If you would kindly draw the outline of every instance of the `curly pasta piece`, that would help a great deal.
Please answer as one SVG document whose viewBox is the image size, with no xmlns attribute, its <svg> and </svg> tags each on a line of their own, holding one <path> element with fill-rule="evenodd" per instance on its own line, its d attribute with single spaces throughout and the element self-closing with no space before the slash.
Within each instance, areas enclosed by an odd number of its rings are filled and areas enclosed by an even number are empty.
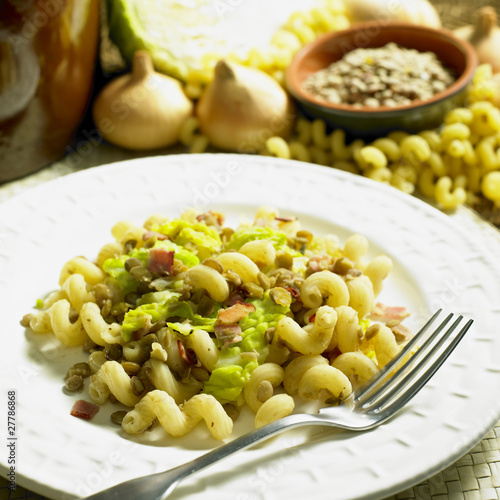
<svg viewBox="0 0 500 500">
<path fill-rule="evenodd" d="M 372 146 L 378 149 L 383 152 L 388 159 L 392 162 L 396 162 L 400 157 L 400 148 L 397 142 L 391 139 L 386 137 L 382 137 L 375 140 L 372 144 Z"/>
<path fill-rule="evenodd" d="M 335 129 L 330 136 L 330 146 L 333 153 L 334 157 L 340 160 L 350 160 L 352 157 L 352 151 L 350 147 L 346 145 L 346 135 L 343 129 Z"/>
<path fill-rule="evenodd" d="M 323 270 L 312 274 L 304 280 L 301 286 L 300 295 L 305 306 L 309 308 L 316 308 L 321 306 L 326 297 L 326 304 L 332 307 L 337 307 L 343 305 L 348 305 L 349 301 L 349 292 L 346 284 L 342 278 L 336 274 L 327 270 Z"/>
<path fill-rule="evenodd" d="M 270 266 L 275 262 L 276 254 L 275 248 L 271 242 L 267 240 L 254 240 L 246 243 L 240 248 L 239 252 L 245 255 L 253 261 L 258 266 L 263 268 L 264 267 Z"/>
<path fill-rule="evenodd" d="M 288 144 L 282 137 L 276 136 L 272 136 L 267 139 L 265 143 L 267 150 L 270 154 L 280 158 L 291 159 L 291 154 L 290 149 Z"/>
<path fill-rule="evenodd" d="M 206 369 L 210 371 L 214 370 L 219 357 L 219 350 L 216 345 L 214 340 L 207 331 L 201 329 L 199 330 L 194 330 L 186 339 L 187 346 L 195 352 L 197 358 Z"/>
<path fill-rule="evenodd" d="M 311 368 L 315 366 L 328 365 L 328 360 L 324 357 L 320 355 L 308 356 L 310 355 L 303 355 L 292 360 L 285 368 L 283 384 L 287 393 L 292 396 L 298 393 L 299 385 L 300 381 L 305 373 Z"/>
<path fill-rule="evenodd" d="M 349 306 L 341 306 L 336 309 L 338 317 L 337 323 L 335 328 L 336 332 L 337 347 L 342 352 L 351 352 L 356 350 L 359 345 L 359 323 L 358 314 L 356 310 Z"/>
<path fill-rule="evenodd" d="M 123 245 L 117 241 L 108 243 L 101 247 L 96 258 L 96 264 L 101 268 L 106 260 L 110 258 L 116 258 L 123 253 Z"/>
<path fill-rule="evenodd" d="M 143 245 L 142 235 L 146 232 L 146 229 L 135 224 L 129 221 L 121 221 L 112 226 L 111 233 L 117 242 L 121 243 L 125 243 L 132 240 L 136 242 L 139 247 Z"/>
<path fill-rule="evenodd" d="M 65 293 L 72 307 L 75 311 L 79 312 L 84 304 L 88 302 L 95 302 L 94 295 L 88 290 L 88 286 L 83 275 L 76 273 L 69 276 L 63 284 L 62 289 Z"/>
<path fill-rule="evenodd" d="M 208 294 L 214 301 L 222 303 L 229 297 L 229 287 L 226 281 L 219 272 L 211 267 L 204 265 L 198 265 L 189 269 L 186 273 L 186 281 L 196 288 L 204 288 Z"/>
<path fill-rule="evenodd" d="M 89 338 L 84 328 L 80 316 L 75 322 L 71 322 L 70 317 L 71 309 L 71 305 L 69 301 L 65 299 L 61 299 L 53 304 L 50 308 L 49 312 L 52 330 L 55 336 L 64 344 L 68 346 L 79 346 L 84 344 Z"/>
<path fill-rule="evenodd" d="M 61 271 L 59 278 L 59 285 L 63 286 L 64 282 L 72 275 L 77 273 L 83 275 L 85 282 L 92 286 L 97 284 L 103 281 L 105 276 L 104 272 L 95 264 L 83 257 L 76 257 L 65 263 Z"/>
<path fill-rule="evenodd" d="M 377 365 L 367 356 L 360 351 L 348 352 L 339 355 L 330 365 L 340 370 L 350 379 L 355 379 L 358 383 L 362 384 L 368 381 L 378 370 Z"/>
<path fill-rule="evenodd" d="M 365 275 L 369 278 L 372 283 L 374 296 L 377 297 L 381 291 L 383 286 L 383 282 L 387 277 L 391 271 L 393 267 L 392 260 L 388 257 L 384 255 L 381 255 L 374 258 L 368 265 L 365 270 Z"/>
<path fill-rule="evenodd" d="M 273 396 L 263 403 L 257 411 L 254 422 L 255 428 L 259 428 L 289 415 L 293 412 L 295 405 L 294 399 L 287 394 L 278 394 Z"/>
<path fill-rule="evenodd" d="M 398 354 L 400 349 L 390 328 L 384 325 L 382 325 L 373 339 L 373 343 L 377 359 L 379 369 L 386 365 L 386 364 Z"/>
<path fill-rule="evenodd" d="M 46 299 L 43 300 L 43 304 L 45 308 L 45 309 L 49 309 L 53 304 L 59 300 L 64 299 L 68 299 L 67 294 L 61 289 L 60 289 L 50 292 Z"/>
<path fill-rule="evenodd" d="M 435 193 L 436 201 L 445 209 L 452 209 L 466 202 L 466 191 L 461 187 L 457 187 L 453 189 L 453 182 L 451 178 L 447 176 L 441 178 L 436 182 Z"/>
<path fill-rule="evenodd" d="M 273 343 L 281 341 L 298 353 L 312 355 L 322 353 L 329 346 L 337 320 L 337 314 L 335 310 L 329 306 L 322 306 L 316 311 L 314 323 L 306 326 L 302 328 L 297 322 L 291 318 L 287 317 L 282 318 L 276 325 L 273 339 Z"/>
<path fill-rule="evenodd" d="M 126 433 L 135 435 L 143 433 L 153 422 L 157 418 L 166 432 L 173 436 L 181 436 L 186 434 L 190 431 L 203 419 L 212 435 L 215 439 L 222 440 L 228 437 L 232 431 L 233 423 L 220 404 L 213 396 L 205 394 L 196 394 L 180 407 L 176 404 L 174 399 L 164 391 L 154 390 L 144 396 L 134 409 L 127 413 L 122 422 L 122 426 Z"/>
<path fill-rule="evenodd" d="M 33 332 L 43 334 L 48 333 L 52 333 L 52 328 L 51 321 L 50 310 L 45 310 L 32 314 L 28 315 L 28 326 Z M 24 322 L 23 324 L 25 327 L 26 325 Z"/>
<path fill-rule="evenodd" d="M 247 403 L 253 411 L 257 412 L 263 403 L 258 398 L 258 389 L 262 382 L 267 381 L 274 387 L 276 387 L 282 383 L 284 378 L 284 369 L 279 364 L 273 363 L 264 363 L 253 370 L 250 379 L 244 388 L 244 396 Z"/>
<path fill-rule="evenodd" d="M 97 404 L 104 404 L 112 393 L 116 399 L 126 406 L 135 406 L 139 401 L 141 397 L 133 393 L 129 375 L 125 371 L 122 365 L 116 361 L 106 361 L 95 374 L 91 376 L 88 390 L 90 398 Z"/>
<path fill-rule="evenodd" d="M 342 400 L 348 397 L 352 391 L 352 386 L 350 381 L 347 376 L 338 369 L 327 364 L 320 366 L 315 366 L 306 371 L 300 381 L 298 391 L 300 398 L 307 400 L 319 400 L 324 401 L 332 397 Z"/>
<path fill-rule="evenodd" d="M 174 399 L 177 404 L 180 404 L 187 400 L 196 394 L 201 390 L 203 384 L 192 377 L 187 381 L 185 382 L 178 381 L 171 372 L 167 364 L 157 359 L 151 358 L 143 364 L 143 368 L 147 377 L 151 381 L 155 388 L 166 392 Z"/>
<path fill-rule="evenodd" d="M 225 252 L 216 257 L 216 260 L 221 263 L 225 271 L 230 269 L 237 273 L 244 283 L 258 283 L 258 277 L 260 270 L 256 264 L 248 257 L 238 252 Z"/>
<path fill-rule="evenodd" d="M 81 307 L 80 315 L 83 326 L 88 335 L 94 343 L 101 346 L 105 346 L 106 343 L 111 344 L 117 343 L 122 345 L 124 344 L 124 340 L 121 335 L 121 326 L 117 323 L 107 323 L 102 316 L 98 305 L 93 302 L 87 302 Z"/>
<path fill-rule="evenodd" d="M 372 282 L 370 280 L 365 274 L 345 282 L 348 289 L 349 297 L 349 301 L 348 305 L 357 311 L 360 318 L 364 317 L 372 311 L 374 307 L 374 294 Z"/>
<path fill-rule="evenodd" d="M 344 247 L 344 255 L 349 259 L 355 262 L 359 265 L 363 256 L 365 255 L 368 249 L 369 244 L 367 239 L 363 235 L 357 234 L 353 234 L 347 238 Z"/>
</svg>

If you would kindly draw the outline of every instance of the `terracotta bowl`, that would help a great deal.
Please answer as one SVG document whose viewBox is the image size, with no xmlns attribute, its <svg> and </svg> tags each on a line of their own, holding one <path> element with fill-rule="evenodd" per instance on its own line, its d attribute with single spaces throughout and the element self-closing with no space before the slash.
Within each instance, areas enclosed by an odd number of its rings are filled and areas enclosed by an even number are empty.
<svg viewBox="0 0 500 500">
<path fill-rule="evenodd" d="M 459 39 L 447 30 L 430 28 L 404 23 L 386 23 L 370 22 L 353 26 L 349 29 L 324 35 L 302 48 L 295 56 L 286 73 L 286 84 L 287 88 L 296 101 L 301 112 L 308 118 L 322 118 L 333 128 L 342 128 L 355 137 L 375 137 L 384 135 L 393 130 L 402 130 L 414 132 L 437 127 L 442 121 L 443 117 L 449 110 L 462 104 L 464 100 L 466 89 L 472 78 L 477 64 L 477 57 L 473 48 L 469 43 Z M 302 89 L 302 83 L 311 74 L 326 67 L 343 57 L 348 52 L 358 47 L 371 48 L 383 46 L 391 41 L 403 47 L 434 52 L 442 63 L 454 71 L 456 79 L 452 85 L 442 92 L 436 94 L 431 98 L 396 107 L 381 106 L 376 108 L 366 107 L 356 108 L 350 105 L 328 103 L 317 98 Z"/>
</svg>

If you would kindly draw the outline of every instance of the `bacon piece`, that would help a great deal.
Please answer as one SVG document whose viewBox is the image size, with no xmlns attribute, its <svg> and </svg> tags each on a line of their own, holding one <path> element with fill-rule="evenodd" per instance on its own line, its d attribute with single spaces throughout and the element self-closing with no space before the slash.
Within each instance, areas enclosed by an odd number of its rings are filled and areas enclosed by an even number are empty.
<svg viewBox="0 0 500 500">
<path fill-rule="evenodd" d="M 224 342 L 223 349 L 230 344 L 240 342 L 242 339 L 241 335 L 242 331 L 240 326 L 236 323 L 232 324 L 214 324 L 214 331 L 216 338 L 222 342 Z"/>
<path fill-rule="evenodd" d="M 306 276 L 323 270 L 331 270 L 333 263 L 333 259 L 328 255 L 315 255 L 310 257 L 307 263 Z"/>
<path fill-rule="evenodd" d="M 249 303 L 238 301 L 233 305 L 225 309 L 221 309 L 218 311 L 217 324 L 228 325 L 238 323 L 242 319 L 252 312 L 256 310 L 254 305 Z"/>
<path fill-rule="evenodd" d="M 70 413 L 71 415 L 85 420 L 89 420 L 93 418 L 98 412 L 100 408 L 99 406 L 93 403 L 88 402 L 84 400 L 77 400 L 73 406 Z"/>
<path fill-rule="evenodd" d="M 170 238 L 167 235 L 160 233 L 156 231 L 146 230 L 142 235 L 142 240 L 145 241 L 150 240 L 148 239 L 154 238 L 157 240 L 165 240 Z"/>
<path fill-rule="evenodd" d="M 374 310 L 370 313 L 369 318 L 375 321 L 379 321 L 385 323 L 396 320 L 401 321 L 405 318 L 409 316 L 410 314 L 405 307 L 392 306 L 388 306 L 381 303 L 376 303 Z"/>
<path fill-rule="evenodd" d="M 151 272 L 155 274 L 165 275 L 169 275 L 172 273 L 174 260 L 174 251 L 161 248 L 152 248 L 149 253 L 146 268 Z"/>
<path fill-rule="evenodd" d="M 398 324 L 390 328 L 393 333 L 397 342 L 400 343 L 404 342 L 408 340 L 413 336 L 413 332 L 409 328 L 402 324 Z"/>
<path fill-rule="evenodd" d="M 243 294 L 236 291 L 233 291 L 228 298 L 224 303 L 225 306 L 228 307 L 232 306 L 239 302 L 244 302 L 244 298 Z"/>
<path fill-rule="evenodd" d="M 274 219 L 281 222 L 292 222 L 296 220 L 297 220 L 297 218 L 293 216 L 292 217 L 280 216 L 275 216 Z"/>
<path fill-rule="evenodd" d="M 285 287 L 284 287 L 291 295 L 293 299 L 297 300 L 300 299 L 300 293 L 296 288 L 289 286 Z"/>
<path fill-rule="evenodd" d="M 197 366 L 198 362 L 197 357 L 195 353 L 192 349 L 186 349 L 184 345 L 181 340 L 177 340 L 177 343 L 179 354 L 182 360 L 188 364 L 191 365 Z"/>
</svg>

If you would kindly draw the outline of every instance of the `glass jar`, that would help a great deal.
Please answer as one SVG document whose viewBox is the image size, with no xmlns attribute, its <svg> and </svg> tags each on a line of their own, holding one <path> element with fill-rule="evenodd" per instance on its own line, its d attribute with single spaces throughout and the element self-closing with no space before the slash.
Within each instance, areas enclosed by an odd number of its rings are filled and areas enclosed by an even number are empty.
<svg viewBox="0 0 500 500">
<path fill-rule="evenodd" d="M 92 89 L 96 62 L 99 33 L 99 0 L 0 0 L 0 182 L 11 180 L 35 171 L 62 157 L 85 113 Z"/>
</svg>

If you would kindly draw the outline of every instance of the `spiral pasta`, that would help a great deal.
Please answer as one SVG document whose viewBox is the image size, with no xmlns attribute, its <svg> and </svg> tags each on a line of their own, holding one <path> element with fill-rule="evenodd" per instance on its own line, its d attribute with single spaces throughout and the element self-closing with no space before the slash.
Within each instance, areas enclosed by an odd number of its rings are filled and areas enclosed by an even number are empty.
<svg viewBox="0 0 500 500">
<path fill-rule="evenodd" d="M 96 404 L 104 404 L 111 394 L 120 402 L 126 406 L 133 406 L 139 402 L 140 397 L 133 392 L 129 376 L 121 364 L 115 361 L 106 361 L 92 377 L 89 386 L 89 396 Z"/>
<path fill-rule="evenodd" d="M 202 394 L 195 395 L 179 407 L 171 396 L 162 390 L 152 390 L 123 418 L 122 427 L 128 434 L 141 434 L 150 426 L 156 418 L 167 432 L 173 436 L 181 436 L 186 434 L 196 426 L 200 420 L 204 420 L 209 431 L 215 439 L 222 440 L 228 437 L 232 432 L 233 422 L 227 415 L 222 406 L 213 396 Z"/>
</svg>

